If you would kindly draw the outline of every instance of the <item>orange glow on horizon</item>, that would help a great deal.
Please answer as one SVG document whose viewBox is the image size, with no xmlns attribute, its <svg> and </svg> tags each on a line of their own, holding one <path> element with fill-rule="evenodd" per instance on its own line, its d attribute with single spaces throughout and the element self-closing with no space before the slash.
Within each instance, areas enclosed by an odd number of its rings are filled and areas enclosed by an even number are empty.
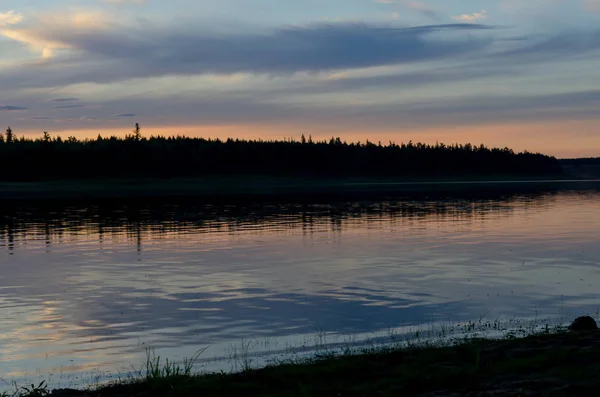
<svg viewBox="0 0 600 397">
<path fill-rule="evenodd" d="M 293 138 L 299 140 L 303 133 L 307 139 L 311 134 L 314 140 L 320 141 L 335 136 L 347 141 L 370 141 L 376 143 L 380 141 L 385 145 L 390 141 L 400 144 L 410 141 L 431 144 L 438 142 L 446 144 L 461 143 L 470 143 L 474 145 L 484 144 L 489 147 L 509 147 L 516 151 L 540 152 L 558 157 L 600 157 L 600 120 L 565 121 L 532 123 L 487 125 L 443 126 L 420 128 L 404 128 L 398 129 L 380 128 L 367 131 L 363 129 L 328 125 L 312 126 L 267 124 L 263 125 L 200 125 L 149 127 L 140 120 L 142 135 L 183 136 L 226 139 L 226 138 L 277 140 Z M 131 126 L 120 128 L 90 129 L 74 129 L 50 132 L 53 135 L 59 135 L 63 138 L 74 136 L 78 138 L 96 138 L 99 134 L 104 137 L 116 136 L 121 137 L 132 133 L 134 121 Z M 38 132 L 25 131 L 25 136 L 42 135 Z"/>
</svg>

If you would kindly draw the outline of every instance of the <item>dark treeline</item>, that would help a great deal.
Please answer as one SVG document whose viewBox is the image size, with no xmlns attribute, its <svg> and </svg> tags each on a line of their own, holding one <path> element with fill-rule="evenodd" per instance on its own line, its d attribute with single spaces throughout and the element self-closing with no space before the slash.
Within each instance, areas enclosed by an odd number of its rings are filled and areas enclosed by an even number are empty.
<svg viewBox="0 0 600 397">
<path fill-rule="evenodd" d="M 600 165 L 600 157 L 590 157 L 586 158 L 575 158 L 563 159 L 559 160 L 561 164 L 566 165 L 576 166 L 591 165 Z"/>
<path fill-rule="evenodd" d="M 314 142 L 311 137 L 294 140 L 277 141 L 191 138 L 180 136 L 165 137 L 161 136 L 143 137 L 137 124 L 134 133 L 123 138 L 114 137 L 80 140 L 73 137 L 66 139 L 51 136 L 46 132 L 38 139 L 17 138 L 10 127 L 0 141 L 0 180 L 25 181 L 79 178 L 190 177 L 210 175 L 332 176 L 378 176 L 415 177 L 510 174 L 526 175 L 559 173 L 561 169 L 557 159 L 537 153 L 516 153 L 510 149 L 488 148 L 484 146 L 408 143 L 399 145 L 392 142 L 385 145 L 368 142 L 345 143 L 339 138 Z"/>
<path fill-rule="evenodd" d="M 600 178 L 600 157 L 595 158 L 586 158 L 564 159 L 558 160 L 561 166 L 564 174 L 574 178 L 585 179 L 596 179 Z"/>
</svg>

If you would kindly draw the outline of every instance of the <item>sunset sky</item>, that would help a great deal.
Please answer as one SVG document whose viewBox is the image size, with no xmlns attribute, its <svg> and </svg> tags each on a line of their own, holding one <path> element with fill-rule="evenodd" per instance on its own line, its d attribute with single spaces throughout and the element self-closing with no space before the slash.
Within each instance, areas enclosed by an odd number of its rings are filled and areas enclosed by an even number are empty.
<svg viewBox="0 0 600 397">
<path fill-rule="evenodd" d="M 309 135 L 318 138 L 337 136 L 349 140 L 482 143 L 521 150 L 540 151 L 560 157 L 600 156 L 600 0 L 196 0 L 2 0 L 0 7 L 0 124 L 11 126 L 17 135 L 41 135 L 43 130 L 63 136 L 124 135 L 139 121 L 143 134 L 190 135 L 210 137 L 281 138 Z"/>
</svg>

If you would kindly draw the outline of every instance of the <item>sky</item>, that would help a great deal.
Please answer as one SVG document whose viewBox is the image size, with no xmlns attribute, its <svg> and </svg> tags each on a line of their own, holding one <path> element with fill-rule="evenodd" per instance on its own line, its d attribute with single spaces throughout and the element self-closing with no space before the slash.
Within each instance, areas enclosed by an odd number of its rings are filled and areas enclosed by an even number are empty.
<svg viewBox="0 0 600 397">
<path fill-rule="evenodd" d="M 17 135 L 36 136 L 47 130 L 51 135 L 86 137 L 124 135 L 139 121 L 143 134 L 280 139 L 312 135 L 316 140 L 336 136 L 348 141 L 473 143 L 546 153 L 560 157 L 600 156 L 600 0 L 206 0 L 2 0 L 0 7 L 0 123 L 11 127 Z"/>
</svg>

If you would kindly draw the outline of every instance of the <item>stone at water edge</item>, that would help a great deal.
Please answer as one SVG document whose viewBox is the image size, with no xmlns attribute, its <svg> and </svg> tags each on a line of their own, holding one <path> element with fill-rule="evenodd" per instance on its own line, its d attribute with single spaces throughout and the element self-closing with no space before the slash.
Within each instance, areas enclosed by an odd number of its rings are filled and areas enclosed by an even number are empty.
<svg viewBox="0 0 600 397">
<path fill-rule="evenodd" d="M 588 316 L 583 316 L 575 319 L 568 328 L 569 330 L 576 331 L 584 331 L 599 330 L 596 322 L 592 317 Z"/>
<path fill-rule="evenodd" d="M 55 397 L 87 397 L 89 396 L 86 392 L 74 389 L 70 389 L 66 388 L 67 389 L 56 389 L 52 390 L 50 396 Z"/>
</svg>

